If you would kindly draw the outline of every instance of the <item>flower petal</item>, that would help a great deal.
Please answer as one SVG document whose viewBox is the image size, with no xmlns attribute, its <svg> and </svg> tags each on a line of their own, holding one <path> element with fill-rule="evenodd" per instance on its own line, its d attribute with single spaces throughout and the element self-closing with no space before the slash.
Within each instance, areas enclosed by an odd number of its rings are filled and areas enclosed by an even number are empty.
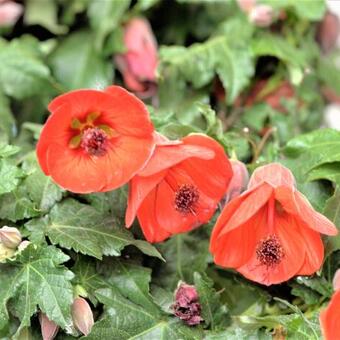
<svg viewBox="0 0 340 340">
<path fill-rule="evenodd" d="M 340 291 L 336 291 L 333 295 L 329 304 L 326 309 L 322 310 L 320 314 L 320 321 L 322 333 L 325 340 L 334 340 L 339 339 L 340 335 L 340 330 L 339 326 L 340 320 L 340 316 L 339 312 L 340 308 Z"/>
<path fill-rule="evenodd" d="M 264 182 L 268 183 L 273 187 L 282 186 L 295 187 L 295 180 L 293 175 L 290 170 L 279 163 L 270 163 L 270 164 L 263 166 L 257 168 L 253 173 L 251 177 L 248 185 L 248 189 L 253 188 Z"/>
</svg>

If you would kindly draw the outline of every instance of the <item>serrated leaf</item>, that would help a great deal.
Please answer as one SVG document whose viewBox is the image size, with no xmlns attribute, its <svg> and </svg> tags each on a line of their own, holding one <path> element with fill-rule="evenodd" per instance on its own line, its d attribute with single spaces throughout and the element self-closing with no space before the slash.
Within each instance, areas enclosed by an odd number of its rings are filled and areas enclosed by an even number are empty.
<svg viewBox="0 0 340 340">
<path fill-rule="evenodd" d="M 199 301 L 201 305 L 202 311 L 201 315 L 205 322 L 206 326 L 210 326 L 212 330 L 217 330 L 225 328 L 228 324 L 228 311 L 226 307 L 220 303 L 220 296 L 218 295 L 213 287 L 214 283 L 207 275 L 196 272 L 194 274 L 194 284 L 197 290 L 199 297 Z"/>
<path fill-rule="evenodd" d="M 19 182 L 20 176 L 21 178 L 23 174 L 22 172 L 18 167 L 14 165 L 8 160 L 4 159 L 0 159 L 0 195 L 11 192 L 12 191 L 16 188 Z"/>
<path fill-rule="evenodd" d="M 51 54 L 49 61 L 54 75 L 57 80 L 68 89 L 89 88 L 103 88 L 111 84 L 113 79 L 113 68 L 110 62 L 105 61 L 93 48 L 93 43 L 94 39 L 93 34 L 87 31 L 80 31 L 67 36 Z M 108 2 L 102 2 L 103 4 Z"/>
<path fill-rule="evenodd" d="M 119 256 L 122 249 L 130 244 L 135 246 L 148 255 L 162 258 L 159 252 L 150 244 L 141 240 L 135 240 L 129 231 L 121 227 L 117 227 L 117 222 L 110 216 L 106 216 L 89 205 L 82 204 L 72 199 L 67 199 L 53 207 L 48 215 L 42 218 L 36 220 L 32 220 L 25 226 L 34 234 L 43 234 L 49 238 L 53 244 L 58 244 L 65 248 L 101 259 L 103 255 Z"/>
<path fill-rule="evenodd" d="M 15 154 L 19 152 L 20 148 L 16 146 L 12 145 L 2 144 L 0 144 L 0 158 L 6 158 Z"/>
<path fill-rule="evenodd" d="M 4 93 L 17 99 L 21 99 L 46 91 L 46 88 L 49 88 L 49 78 L 50 74 L 49 70 L 39 58 L 36 53 L 32 53 L 31 49 L 28 49 L 24 42 L 22 44 L 19 40 L 15 40 L 1 48 L 0 53 L 0 86 Z"/>
<path fill-rule="evenodd" d="M 9 138 L 14 136 L 15 132 L 16 134 L 16 129 L 15 120 L 11 111 L 9 99 L 0 91 L 0 119 L 1 123 L 0 128 L 0 143 L 8 142 Z"/>
<path fill-rule="evenodd" d="M 210 39 L 204 43 L 197 43 L 187 48 L 175 46 L 176 47 L 162 47 L 160 51 L 160 64 L 159 68 L 160 76 L 164 81 L 161 86 L 167 87 L 169 82 L 177 82 L 180 84 L 181 79 L 189 82 L 196 88 L 200 88 L 211 82 L 216 73 L 220 76 L 227 94 L 228 103 L 232 103 L 241 90 L 247 85 L 254 71 L 251 52 L 249 48 L 230 48 L 227 38 L 223 36 L 219 36 Z"/>
<path fill-rule="evenodd" d="M 323 214 L 331 220 L 339 230 L 340 228 L 340 190 L 338 186 L 333 196 L 328 200 L 327 201 L 324 209 Z M 337 235 L 329 238 L 328 241 L 328 251 L 331 252 L 340 249 L 340 236 L 339 234 Z"/>
<path fill-rule="evenodd" d="M 129 339 L 149 340 L 154 339 L 168 339 L 197 340 L 202 339 L 203 334 L 200 328 L 196 327 L 190 327 L 186 326 L 179 320 L 175 318 L 170 318 L 164 315 L 160 311 L 152 313 L 146 310 L 141 306 L 133 303 L 123 297 L 113 289 L 102 289 L 97 291 L 96 297 L 105 305 L 106 311 L 103 317 L 100 321 L 96 322 L 89 336 L 83 339 L 95 340 L 104 339 L 118 339 L 122 340 Z"/>
<path fill-rule="evenodd" d="M 121 295 L 127 298 L 131 301 L 143 307 L 144 309 L 154 313 L 158 308 L 153 301 L 151 296 L 149 292 L 149 286 L 151 279 L 151 269 L 143 267 L 124 260 L 114 258 L 110 261 L 110 265 L 112 262 L 112 271 L 108 282 L 117 288 L 117 289 Z"/>
<path fill-rule="evenodd" d="M 229 330 L 227 330 L 219 332 L 213 332 L 215 333 L 210 332 L 205 336 L 204 340 L 227 340 L 225 339 L 232 340 L 272 340 L 273 338 L 271 334 L 268 334 L 264 332 L 266 331 L 257 330 L 251 331 L 253 330 L 245 330 L 241 328 L 232 328 Z"/>
<path fill-rule="evenodd" d="M 340 186 L 340 162 L 335 162 L 333 163 L 326 163 L 311 170 L 308 175 L 308 180 L 311 181 L 322 179 L 326 179 L 330 181 L 335 183 L 336 185 Z"/>
<path fill-rule="evenodd" d="M 72 323 L 70 311 L 70 307 L 73 301 L 73 295 L 72 286 L 70 282 L 74 274 L 61 265 L 70 258 L 53 246 L 43 247 L 38 247 L 32 244 L 16 257 L 15 266 L 5 265 L 0 265 L 1 276 L 4 278 L 10 278 L 11 283 L 6 285 L 7 279 L 4 279 L 5 287 L 3 287 L 1 297 L 2 300 L 0 316 L 7 315 L 6 304 L 9 302 L 21 322 L 19 330 L 23 327 L 30 325 L 30 318 L 37 310 L 37 306 L 52 320 L 65 329 L 69 327 Z"/>
</svg>

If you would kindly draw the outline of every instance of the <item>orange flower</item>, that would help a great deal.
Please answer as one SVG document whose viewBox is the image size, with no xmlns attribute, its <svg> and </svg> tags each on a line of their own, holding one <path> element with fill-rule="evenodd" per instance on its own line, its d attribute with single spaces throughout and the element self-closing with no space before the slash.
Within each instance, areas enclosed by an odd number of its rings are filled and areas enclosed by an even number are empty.
<svg viewBox="0 0 340 340">
<path fill-rule="evenodd" d="M 199 134 L 192 134 L 179 141 L 169 141 L 158 134 L 158 144 L 152 157 L 144 169 L 135 177 L 131 180 L 126 217 L 126 226 L 130 227 L 136 215 L 145 236 L 149 242 L 160 242 L 172 235 L 188 231 L 208 221 L 216 210 L 218 203 L 224 194 L 232 175 L 231 165 L 222 147 L 214 140 L 207 136 Z"/>
<path fill-rule="evenodd" d="M 216 264 L 235 269 L 249 279 L 267 285 L 276 284 L 287 280 L 296 275 L 311 275 L 319 269 L 323 261 L 324 255 L 324 247 L 319 233 L 336 236 L 337 230 L 333 223 L 319 213 L 315 211 L 304 196 L 296 190 L 292 173 L 288 169 L 277 163 L 273 163 L 256 169 L 251 178 L 246 191 L 226 205 L 217 221 L 212 234 L 210 248 Z"/>
<path fill-rule="evenodd" d="M 320 312 L 320 323 L 323 336 L 325 340 L 336 340 L 340 338 L 340 329 L 339 325 L 340 321 L 340 270 L 337 270 L 333 282 L 333 287 L 335 291 L 328 305 L 325 309 Z"/>
<path fill-rule="evenodd" d="M 56 183 L 68 190 L 79 193 L 86 193 L 112 190 L 128 182 L 144 165 L 150 157 L 154 148 L 153 127 L 146 108 L 142 102 L 124 89 L 117 86 L 110 86 L 103 91 L 91 90 L 78 90 L 67 93 L 56 98 L 50 103 L 48 108 L 51 113 L 42 131 L 37 147 L 37 154 L 40 165 L 45 174 L 51 176 Z"/>
</svg>

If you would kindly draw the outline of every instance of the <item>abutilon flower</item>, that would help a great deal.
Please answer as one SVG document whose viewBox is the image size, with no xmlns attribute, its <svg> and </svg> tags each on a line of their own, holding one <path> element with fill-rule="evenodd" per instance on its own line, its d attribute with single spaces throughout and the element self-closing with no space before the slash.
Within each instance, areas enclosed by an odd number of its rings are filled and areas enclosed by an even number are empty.
<svg viewBox="0 0 340 340">
<path fill-rule="evenodd" d="M 136 17 L 127 22 L 124 28 L 124 44 L 127 51 L 123 54 L 119 54 L 115 56 L 115 62 L 124 79 L 127 88 L 134 92 L 141 97 L 150 97 L 156 92 L 156 72 L 158 61 L 157 43 L 149 23 L 146 19 Z"/>
<path fill-rule="evenodd" d="M 340 321 L 340 270 L 338 269 L 334 276 L 333 283 L 333 287 L 335 291 L 327 307 L 320 312 L 320 317 L 319 317 L 321 328 L 322 334 L 325 340 L 336 340 L 340 338 L 340 329 L 339 325 Z"/>
<path fill-rule="evenodd" d="M 0 242 L 6 247 L 12 249 L 16 249 L 21 242 L 22 241 L 22 237 L 20 232 L 17 228 L 5 226 L 3 226 L 0 230 Z"/>
<path fill-rule="evenodd" d="M 81 297 L 76 297 L 72 305 L 72 310 L 71 308 L 73 322 L 75 327 L 83 334 L 86 336 L 90 333 L 92 328 L 94 324 L 94 320 L 92 311 L 88 303 L 85 299 Z"/>
<path fill-rule="evenodd" d="M 153 127 L 146 107 L 139 99 L 122 88 L 117 86 L 109 86 L 104 91 L 92 90 L 78 90 L 69 92 L 54 99 L 48 107 L 51 114 L 42 130 L 37 146 L 37 154 L 40 166 L 45 174 L 51 176 L 54 181 L 67 190 L 78 193 L 102 192 L 112 190 L 128 182 L 145 164 L 150 157 L 155 145 L 153 137 Z"/>
<path fill-rule="evenodd" d="M 212 233 L 210 250 L 214 256 L 215 263 L 223 267 L 233 268 L 249 279 L 267 285 L 281 283 L 297 275 L 310 275 L 316 272 L 321 266 L 324 256 L 324 248 L 320 233 L 328 235 L 337 235 L 337 230 L 332 222 L 312 208 L 308 201 L 295 187 L 294 178 L 290 170 L 277 163 L 273 163 L 256 169 L 251 178 L 246 191 L 226 205 L 218 219 Z"/>
<path fill-rule="evenodd" d="M 340 22 L 338 16 L 329 11 L 327 11 L 322 21 L 319 25 L 318 30 L 317 28 L 316 38 L 320 46 L 325 53 L 330 52 L 335 46 L 339 35 L 340 29 Z"/>
<path fill-rule="evenodd" d="M 43 340 L 53 340 L 56 336 L 59 330 L 59 326 L 54 322 L 48 319 L 48 318 L 45 313 L 40 312 L 39 315 L 39 320 L 41 328 L 41 333 Z"/>
<path fill-rule="evenodd" d="M 0 0 L 0 27 L 5 26 L 9 26 L 14 25 L 22 14 L 24 9 L 23 5 L 13 1 Z"/>
<path fill-rule="evenodd" d="M 192 134 L 179 141 L 169 141 L 158 135 L 158 142 L 154 153 L 145 167 L 130 181 L 128 204 L 126 214 L 126 226 L 130 227 L 136 215 L 137 215 L 142 231 L 149 242 L 161 242 L 172 235 L 189 231 L 209 221 L 216 209 L 218 203 L 224 194 L 232 175 L 232 170 L 229 161 L 221 145 L 208 136 L 197 134 Z"/>
</svg>

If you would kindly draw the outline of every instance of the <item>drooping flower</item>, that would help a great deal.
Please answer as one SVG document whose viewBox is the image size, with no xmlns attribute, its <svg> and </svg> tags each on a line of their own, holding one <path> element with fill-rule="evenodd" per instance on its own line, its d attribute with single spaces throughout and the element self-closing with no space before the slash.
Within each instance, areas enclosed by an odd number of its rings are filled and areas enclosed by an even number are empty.
<svg viewBox="0 0 340 340">
<path fill-rule="evenodd" d="M 125 84 L 130 90 L 135 92 L 141 97 L 148 97 L 154 95 L 156 88 L 156 71 L 158 60 L 157 43 L 149 23 L 145 18 L 133 18 L 124 26 L 124 44 L 126 49 L 126 53 L 116 55 L 115 60 L 117 66 L 123 76 Z"/>
<path fill-rule="evenodd" d="M 150 157 L 154 148 L 153 127 L 146 107 L 139 99 L 122 88 L 117 86 L 110 86 L 103 91 L 93 90 L 78 90 L 69 92 L 54 99 L 48 107 L 51 114 L 42 130 L 37 146 L 37 154 L 40 165 L 45 174 L 50 176 L 57 184 L 70 191 L 80 193 L 98 192 L 112 190 L 128 182 L 144 165 Z"/>
<path fill-rule="evenodd" d="M 39 315 L 39 320 L 41 328 L 41 333 L 43 340 L 53 340 L 56 336 L 59 330 L 59 326 L 54 322 L 48 319 L 48 318 L 44 313 L 40 312 Z"/>
<path fill-rule="evenodd" d="M 226 203 L 238 196 L 246 189 L 249 179 L 249 174 L 247 168 L 244 163 L 238 160 L 231 159 L 230 162 L 232 167 L 233 173 L 232 179 L 231 180 L 228 186 L 227 191 L 225 198 Z"/>
<path fill-rule="evenodd" d="M 175 301 L 172 307 L 175 316 L 176 316 L 185 322 L 187 325 L 192 326 L 200 324 L 203 320 L 201 316 L 201 306 L 199 302 L 199 297 L 195 286 L 189 285 L 183 282 L 180 282 L 176 290 L 175 295 Z"/>
<path fill-rule="evenodd" d="M 331 51 L 335 47 L 337 40 L 339 36 L 340 28 L 340 22 L 338 16 L 329 11 L 327 11 L 322 21 L 319 25 L 318 30 L 317 28 L 316 38 L 319 44 L 323 51 L 323 52 L 327 53 Z"/>
<path fill-rule="evenodd" d="M 327 307 L 320 312 L 320 319 L 319 317 L 321 328 L 322 334 L 325 340 L 336 340 L 340 338 L 340 329 L 339 325 L 340 321 L 340 269 L 338 269 L 334 276 L 333 283 L 333 287 L 335 292 L 332 297 Z"/>
<path fill-rule="evenodd" d="M 192 134 L 179 141 L 167 141 L 164 137 L 158 136 L 158 144 L 152 157 L 143 170 L 131 180 L 130 185 L 128 203 L 126 214 L 126 226 L 130 227 L 136 215 L 146 239 L 150 242 L 160 242 L 174 234 L 189 231 L 208 221 L 216 210 L 218 203 L 224 194 L 232 175 L 230 163 L 222 147 L 216 141 L 209 137 L 201 134 Z"/>
<path fill-rule="evenodd" d="M 20 4 L 13 1 L 0 0 L 0 26 L 9 26 L 14 25 L 22 14 L 24 6 Z"/>
<path fill-rule="evenodd" d="M 324 255 L 324 246 L 320 234 L 337 235 L 337 230 L 333 223 L 319 213 L 314 210 L 307 200 L 295 187 L 294 177 L 288 169 L 276 162 L 256 169 L 251 178 L 246 191 L 226 205 L 216 223 L 211 237 L 210 250 L 214 256 L 215 263 L 221 266 L 235 269 L 249 279 L 267 285 L 281 283 L 297 275 L 311 275 L 319 269 L 323 261 Z"/>
<path fill-rule="evenodd" d="M 72 305 L 72 317 L 74 325 L 80 332 L 86 336 L 90 333 L 94 323 L 94 320 L 92 311 L 88 303 L 84 298 L 78 297 L 76 297 Z"/>
</svg>

